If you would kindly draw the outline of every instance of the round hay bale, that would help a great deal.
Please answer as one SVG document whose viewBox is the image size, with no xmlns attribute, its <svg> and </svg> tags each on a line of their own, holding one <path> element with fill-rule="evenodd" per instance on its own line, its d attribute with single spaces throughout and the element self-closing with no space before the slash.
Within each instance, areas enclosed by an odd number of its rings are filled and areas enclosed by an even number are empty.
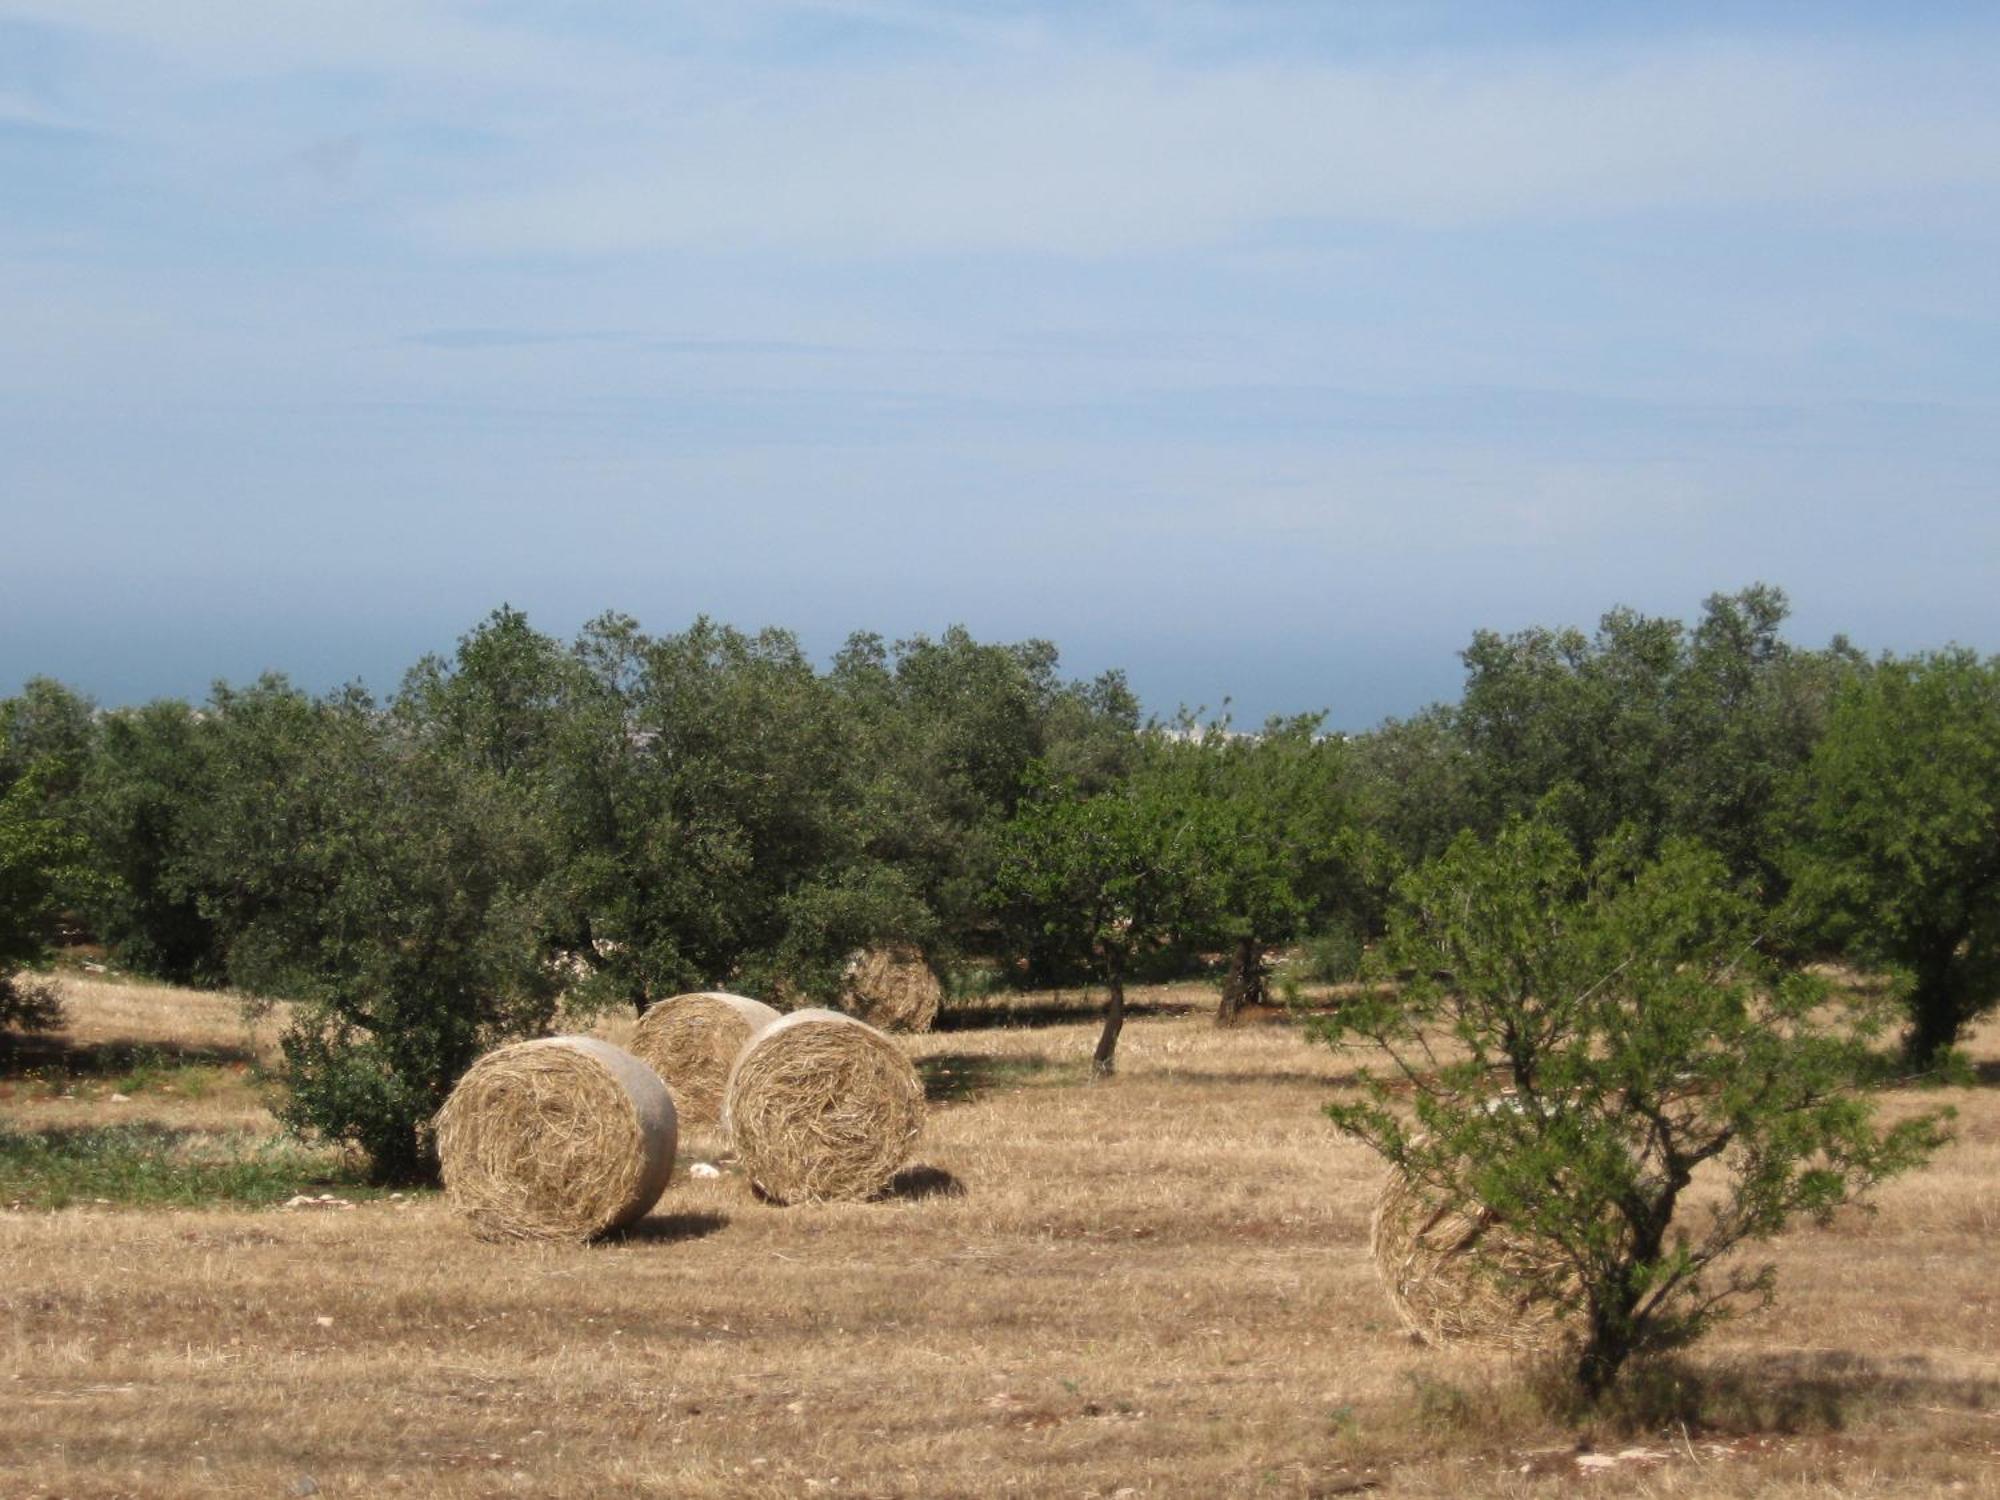
<svg viewBox="0 0 2000 1500">
<path fill-rule="evenodd" d="M 924 1123 L 925 1094 L 914 1066 L 893 1039 L 856 1018 L 825 1009 L 807 1009 L 787 1015 L 751 1039 L 735 1061 L 726 1087 L 724 1119 L 739 1157 L 753 1185 L 768 1198 L 784 1203 L 866 1198 L 884 1189 L 907 1160 Z"/>
<path fill-rule="evenodd" d="M 849 1013 L 881 1029 L 921 1033 L 931 1029 L 943 997 L 942 983 L 919 949 L 907 944 L 865 950 L 851 957 L 844 976 L 842 1005 Z"/>
<path fill-rule="evenodd" d="M 667 1185 L 676 1152 L 677 1124 L 672 1096 L 651 1069 L 621 1048 L 591 1037 L 559 1037 L 511 1044 L 485 1055 L 464 1075 L 435 1119 L 437 1148 L 447 1197 L 481 1239 L 583 1240 L 637 1220 L 653 1206 Z"/>
<path fill-rule="evenodd" d="M 651 1006 L 640 1020 L 627 1043 L 631 1053 L 653 1068 L 673 1094 L 679 1120 L 685 1124 L 712 1124 L 720 1118 L 724 1086 L 736 1056 L 751 1037 L 780 1018 L 777 1010 L 754 999 L 722 992 L 691 992 L 664 999 Z"/>
<path fill-rule="evenodd" d="M 1424 1341 L 1536 1352 L 1553 1347 L 1568 1336 L 1576 1308 L 1573 1277 L 1545 1246 L 1510 1231 L 1501 1217 L 1482 1207 L 1453 1207 L 1394 1168 L 1380 1190 L 1371 1221 L 1370 1246 L 1375 1265 L 1400 1320 Z"/>
</svg>

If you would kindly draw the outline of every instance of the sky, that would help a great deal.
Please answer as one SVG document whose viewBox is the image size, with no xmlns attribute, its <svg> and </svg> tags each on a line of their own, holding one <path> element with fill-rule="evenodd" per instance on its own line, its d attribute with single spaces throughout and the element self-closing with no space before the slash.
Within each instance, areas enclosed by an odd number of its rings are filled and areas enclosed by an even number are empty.
<svg viewBox="0 0 2000 1500">
<path fill-rule="evenodd" d="M 1122 666 L 1150 709 L 1230 704 L 1239 718 L 1318 708 L 1349 729 L 1456 695 L 1472 631 L 1591 622 L 1615 604 L 1688 618 L 1708 595 L 1765 580 L 1788 591 L 1794 639 L 1900 650 L 2000 643 L 2000 11 L 1988 5 L 1463 3 L 914 4 L 896 0 L 733 0 L 724 5 L 398 0 L 0 0 L 0 693 L 43 673 L 120 704 L 280 670 L 317 689 L 358 678 L 381 690 L 506 601 L 560 636 L 610 608 L 666 633 L 704 613 L 748 629 L 784 625 L 822 656 L 854 631 L 1052 638 L 1075 674 Z"/>
</svg>

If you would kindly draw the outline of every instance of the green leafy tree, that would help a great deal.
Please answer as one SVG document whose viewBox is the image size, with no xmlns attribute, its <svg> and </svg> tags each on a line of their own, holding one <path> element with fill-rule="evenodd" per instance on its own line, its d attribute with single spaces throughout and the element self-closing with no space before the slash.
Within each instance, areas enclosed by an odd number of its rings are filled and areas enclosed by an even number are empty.
<svg viewBox="0 0 2000 1500">
<path fill-rule="evenodd" d="M 1905 1047 L 1912 1064 L 1935 1067 L 1971 1021 L 2000 1001 L 2000 659 L 1983 660 L 1967 649 L 1889 660 L 1850 678 L 1834 706 L 1828 728 L 1792 791 L 1796 834 L 1790 857 L 1797 897 L 1823 934 L 1862 961 L 1890 966 L 1905 980 L 1909 1021 Z"/>
<path fill-rule="evenodd" d="M 10 786 L 35 766 L 40 792 L 52 808 L 67 809 L 76 795 L 90 761 L 96 737 L 95 711 L 91 701 L 52 678 L 34 677 L 27 682 L 18 696 L 0 701 L 0 787 Z"/>
<path fill-rule="evenodd" d="M 1444 852 L 1460 831 L 1480 825 L 1484 817 L 1473 790 L 1473 756 L 1458 728 L 1455 708 L 1436 704 L 1406 719 L 1392 719 L 1351 741 L 1349 758 L 1357 820 L 1374 841 L 1404 867 L 1419 864 Z M 1386 908 L 1387 881 L 1373 889 L 1369 916 L 1374 926 Z"/>
<path fill-rule="evenodd" d="M 1803 650 L 1784 641 L 1780 632 L 1789 608 L 1781 590 L 1756 584 L 1736 594 L 1712 596 L 1686 640 L 1664 707 L 1669 737 L 1664 773 L 1664 834 L 1694 837 L 1722 855 L 1734 873 L 1776 898 L 1787 888 L 1782 858 L 1785 836 L 1776 816 L 1786 782 L 1805 764 L 1824 731 L 1837 691 L 1866 664 L 1842 636 L 1823 650 Z"/>
<path fill-rule="evenodd" d="M 1154 782 L 1149 795 L 1180 810 L 1187 825 L 1200 830 L 1192 845 L 1205 905 L 1197 925 L 1193 911 L 1183 911 L 1184 935 L 1223 943 L 1230 953 L 1217 1024 L 1232 1025 L 1241 1007 L 1266 1002 L 1267 953 L 1275 945 L 1291 942 L 1336 916 L 1355 917 L 1363 905 L 1364 845 L 1355 825 L 1343 742 L 1321 733 L 1321 715 L 1272 720 L 1257 734 L 1234 734 L 1223 724 L 1204 726 L 1185 719 L 1175 734 L 1152 739 L 1136 773 Z"/>
<path fill-rule="evenodd" d="M 1172 778 L 1141 769 L 1121 783 L 1087 794 L 1068 781 L 1031 774 L 1029 794 L 1002 830 L 991 900 L 1010 911 L 1015 923 L 1035 927 L 1057 954 L 1083 963 L 1107 988 L 1104 1025 L 1093 1055 L 1093 1075 L 1104 1078 L 1114 1072 L 1116 1048 L 1125 1018 L 1125 985 L 1136 958 L 1208 918 L 1202 843 L 1213 833 L 1172 790 Z"/>
<path fill-rule="evenodd" d="M 1680 657 L 1683 626 L 1621 608 L 1605 615 L 1594 638 L 1573 629 L 1530 629 L 1506 636 L 1482 630 L 1463 654 L 1468 676 L 1457 718 L 1472 757 L 1474 789 L 1487 829 L 1545 803 L 1587 850 L 1627 822 L 1648 830 L 1665 829 L 1662 782 L 1668 735 L 1664 708 Z"/>
<path fill-rule="evenodd" d="M 1779 635 L 1788 608 L 1783 592 L 1761 584 L 1707 600 L 1695 626 L 1626 609 L 1606 613 L 1593 637 L 1574 630 L 1531 629 L 1509 635 L 1480 631 L 1464 655 L 1468 675 L 1463 701 L 1448 715 L 1465 753 L 1472 828 L 1491 833 L 1508 817 L 1546 809 L 1586 854 L 1622 828 L 1635 828 L 1650 848 L 1673 836 L 1694 837 L 1724 855 L 1734 875 L 1775 897 L 1783 891 L 1782 832 L 1772 821 L 1779 789 L 1812 752 L 1838 685 L 1859 661 L 1844 639 L 1817 653 L 1793 647 Z"/>
<path fill-rule="evenodd" d="M 0 794 L 0 1030 L 49 1030 L 61 1023 L 62 1009 L 52 989 L 27 978 L 19 970 L 44 962 L 64 891 L 75 887 L 83 875 L 86 846 L 64 823 L 47 812 L 47 779 L 60 771 L 53 758 L 27 765 Z"/>
<path fill-rule="evenodd" d="M 1388 1060 L 1364 1072 L 1364 1097 L 1329 1107 L 1337 1126 L 1368 1144 L 1440 1205 L 1491 1215 L 1546 1252 L 1544 1271 L 1488 1268 L 1514 1294 L 1581 1308 L 1573 1377 L 1585 1397 L 1601 1396 L 1632 1356 L 1688 1344 L 1744 1298 L 1769 1298 L 1775 1273 L 1730 1259 L 1742 1244 L 1775 1235 L 1796 1214 L 1824 1218 L 1886 1177 L 1920 1163 L 1941 1139 L 1937 1115 L 1880 1128 L 1859 1089 L 1882 1018 L 1878 1004 L 1778 970 L 1759 952 L 1759 909 L 1736 891 L 1720 858 L 1690 842 L 1669 841 L 1656 859 L 1643 859 L 1631 834 L 1611 839 L 1589 864 L 1549 822 L 1513 820 L 1488 843 L 1469 834 L 1401 882 L 1383 946 L 1383 966 L 1417 975 L 1400 993 L 1355 1001 L 1321 1031 L 1334 1044 L 1365 1043 Z M 1687 1201 L 1697 1170 L 1714 1173 L 1714 1191 Z"/>
<path fill-rule="evenodd" d="M 580 953 L 635 1004 L 676 990 L 726 984 L 770 991 L 785 979 L 778 955 L 804 959 L 807 934 L 791 931 L 803 894 L 817 886 L 839 887 L 858 842 L 848 789 L 851 739 L 833 698 L 792 635 L 778 630 L 749 635 L 703 620 L 676 636 L 648 637 L 619 616 L 591 626 L 577 650 L 590 675 L 565 763 L 562 823 L 573 861 L 571 903 L 590 939 Z"/>
<path fill-rule="evenodd" d="M 189 864 L 193 831 L 211 800 L 207 724 L 183 701 L 163 700 L 135 709 L 115 711 L 102 716 L 97 743 L 78 792 L 79 821 L 89 837 L 93 863 L 102 878 L 86 910 L 90 927 L 125 966 L 180 983 L 218 983 L 224 976 L 228 959 L 216 924 L 202 911 L 198 883 Z"/>
<path fill-rule="evenodd" d="M 493 1044 L 546 1031 L 554 1018 L 561 975 L 547 960 L 547 883 L 554 860 L 546 828 L 503 777 L 440 742 L 420 714 L 379 706 L 356 690 L 313 700 L 275 678 L 245 690 L 217 689 L 209 710 L 214 778 L 190 863 L 203 908 L 226 940 L 230 980 L 254 994 L 294 1001 L 283 1044 L 288 1095 L 282 1117 L 297 1131 L 361 1148 L 381 1181 L 420 1181 L 435 1170 L 425 1125 L 473 1059 Z"/>
<path fill-rule="evenodd" d="M 1111 672 L 1087 684 L 1061 679 L 1055 647 L 1044 641 L 981 643 L 959 626 L 934 639 L 920 636 L 889 646 L 873 635 L 853 636 L 836 659 L 829 682 L 840 703 L 847 744 L 847 794 L 858 820 L 859 860 L 896 873 L 930 917 L 928 945 L 961 950 L 990 943 L 990 911 L 985 901 L 998 854 L 998 831 L 1019 804 L 1028 767 L 1039 761 L 1085 790 L 1100 787 L 1123 776 L 1131 756 L 1139 709 L 1121 675 Z"/>
</svg>

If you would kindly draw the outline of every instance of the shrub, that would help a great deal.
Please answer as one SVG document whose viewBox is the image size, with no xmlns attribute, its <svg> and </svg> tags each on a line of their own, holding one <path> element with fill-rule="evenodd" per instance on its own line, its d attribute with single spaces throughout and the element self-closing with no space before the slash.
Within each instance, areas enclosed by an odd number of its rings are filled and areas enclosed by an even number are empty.
<svg viewBox="0 0 2000 1500">
<path fill-rule="evenodd" d="M 1759 950 L 1759 911 L 1733 888 L 1721 859 L 1696 845 L 1670 841 L 1655 860 L 1642 860 L 1622 835 L 1586 866 L 1562 833 L 1544 822 L 1514 819 L 1489 843 L 1468 834 L 1399 884 L 1379 963 L 1418 976 L 1399 992 L 1359 997 L 1317 1028 L 1328 1041 L 1369 1043 L 1391 1061 L 1388 1073 L 1364 1071 L 1365 1097 L 1328 1108 L 1333 1119 L 1445 1207 L 1505 1223 L 1509 1236 L 1548 1251 L 1483 1268 L 1516 1297 L 1575 1305 L 1574 1384 L 1587 1400 L 1603 1396 L 1631 1356 L 1688 1344 L 1738 1303 L 1771 1296 L 1774 1270 L 1727 1263 L 1740 1244 L 1773 1236 L 1797 1213 L 1823 1219 L 1888 1176 L 1919 1164 L 1942 1140 L 1937 1113 L 1879 1129 L 1860 1090 L 1885 1018 L 1878 998 L 1842 994 L 1769 963 Z M 1718 1193 L 1695 1214 L 1678 1213 L 1697 1168 L 1719 1167 Z"/>
</svg>

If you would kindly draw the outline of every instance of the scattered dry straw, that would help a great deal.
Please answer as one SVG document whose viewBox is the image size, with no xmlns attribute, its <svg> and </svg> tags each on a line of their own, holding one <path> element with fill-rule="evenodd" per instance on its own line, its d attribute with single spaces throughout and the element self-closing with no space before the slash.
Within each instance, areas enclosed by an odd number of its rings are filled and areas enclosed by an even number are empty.
<svg viewBox="0 0 2000 1500">
<path fill-rule="evenodd" d="M 466 1073 L 435 1120 L 438 1151 L 447 1197 L 481 1239 L 581 1240 L 630 1223 L 649 1211 L 667 1185 L 675 1155 L 677 1130 L 673 1099 L 653 1071 L 628 1053 L 596 1038 L 563 1037 L 511 1044 L 484 1056 Z"/>
<path fill-rule="evenodd" d="M 725 1120 L 746 1173 L 760 1192 L 779 1203 L 866 1198 L 882 1190 L 908 1158 L 924 1122 L 924 1089 L 912 1063 L 893 1040 L 863 1022 L 827 1009 L 792 1012 L 753 1038 L 736 1060 L 726 1089 Z"/>
<path fill-rule="evenodd" d="M 720 992 L 694 992 L 674 996 L 652 1005 L 638 1023 L 629 1041 L 629 1051 L 653 1068 L 672 1093 L 678 1117 L 683 1124 L 710 1124 L 720 1117 L 724 1087 L 733 1061 L 752 1036 L 779 1019 L 778 1011 L 756 1000 Z"/>
<path fill-rule="evenodd" d="M 861 951 L 850 960 L 844 978 L 842 1005 L 850 1013 L 881 1029 L 924 1033 L 931 1028 L 942 1000 L 942 986 L 937 975 L 919 950 L 907 944 Z"/>
<path fill-rule="evenodd" d="M 1391 1301 L 1404 1325 L 1430 1343 L 1480 1346 L 1529 1353 L 1551 1349 L 1566 1338 L 1571 1324 L 1573 1279 L 1545 1247 L 1510 1231 L 1504 1221 L 1482 1206 L 1452 1206 L 1393 1168 L 1378 1195 L 1371 1223 L 1371 1252 Z"/>
</svg>

